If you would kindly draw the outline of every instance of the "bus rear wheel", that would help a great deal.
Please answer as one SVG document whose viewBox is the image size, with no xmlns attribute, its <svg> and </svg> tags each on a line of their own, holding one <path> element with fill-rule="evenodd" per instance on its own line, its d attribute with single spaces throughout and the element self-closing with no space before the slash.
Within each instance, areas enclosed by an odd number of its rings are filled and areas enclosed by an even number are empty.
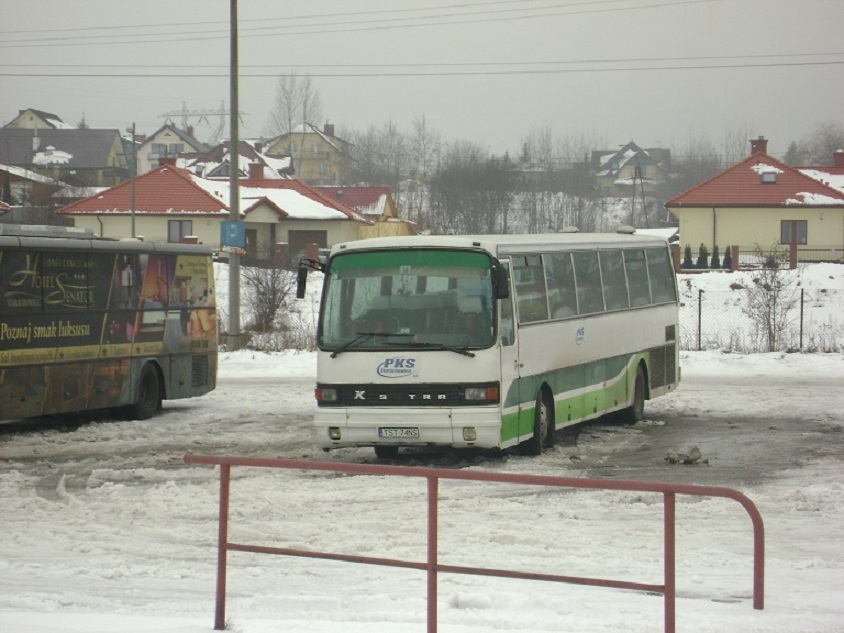
<svg viewBox="0 0 844 633">
<path fill-rule="evenodd" d="M 152 363 L 148 363 L 142 368 L 138 386 L 138 399 L 131 408 L 132 417 L 139 420 L 143 420 L 151 418 L 160 408 L 162 400 L 161 387 L 157 370 Z"/>
<path fill-rule="evenodd" d="M 643 368 L 640 364 L 637 369 L 634 381 L 633 398 L 632 405 L 623 411 L 623 422 L 627 424 L 636 424 L 644 419 L 644 405 L 646 397 L 646 376 Z"/>
</svg>

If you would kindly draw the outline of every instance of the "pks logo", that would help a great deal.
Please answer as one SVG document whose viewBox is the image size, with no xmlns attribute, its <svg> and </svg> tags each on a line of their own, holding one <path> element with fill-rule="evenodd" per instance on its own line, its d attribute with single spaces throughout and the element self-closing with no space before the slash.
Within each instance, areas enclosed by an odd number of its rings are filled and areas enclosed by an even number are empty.
<svg viewBox="0 0 844 633">
<path fill-rule="evenodd" d="M 582 345 L 585 341 L 585 327 L 578 327 L 576 331 L 576 345 Z"/>
<path fill-rule="evenodd" d="M 386 358 L 377 368 L 377 372 L 380 376 L 388 378 L 398 378 L 416 376 L 416 358 L 400 358 Z"/>
</svg>

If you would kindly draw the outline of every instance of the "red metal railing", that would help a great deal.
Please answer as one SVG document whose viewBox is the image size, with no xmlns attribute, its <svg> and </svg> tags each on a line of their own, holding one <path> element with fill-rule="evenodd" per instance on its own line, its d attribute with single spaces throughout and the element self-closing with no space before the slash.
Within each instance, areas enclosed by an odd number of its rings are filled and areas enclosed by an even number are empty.
<svg viewBox="0 0 844 633">
<path fill-rule="evenodd" d="M 764 530 L 762 518 L 754 503 L 740 492 L 721 487 L 618 480 L 602 480 L 413 467 L 335 463 L 307 460 L 204 456 L 188 454 L 183 457 L 186 464 L 216 465 L 220 467 L 220 485 L 215 630 L 224 630 L 227 551 L 238 551 L 332 560 L 421 570 L 427 572 L 427 633 L 437 633 L 437 577 L 439 572 L 558 582 L 660 593 L 664 595 L 664 632 L 674 633 L 676 592 L 675 577 L 675 503 L 677 494 L 705 497 L 719 497 L 735 500 L 746 510 L 752 521 L 754 545 L 753 576 L 753 609 L 764 609 Z M 440 480 L 462 480 L 573 488 L 662 493 L 664 500 L 664 584 L 660 585 L 606 579 L 520 572 L 512 570 L 445 565 L 438 562 L 438 491 Z M 423 562 L 233 543 L 228 542 L 228 526 L 231 466 L 326 471 L 363 475 L 426 478 L 428 489 L 428 523 L 427 560 Z"/>
</svg>

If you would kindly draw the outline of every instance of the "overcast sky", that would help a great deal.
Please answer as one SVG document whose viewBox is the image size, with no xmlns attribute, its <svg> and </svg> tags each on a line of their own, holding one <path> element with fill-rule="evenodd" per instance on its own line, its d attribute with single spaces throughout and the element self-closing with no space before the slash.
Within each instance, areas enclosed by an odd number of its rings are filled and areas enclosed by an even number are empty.
<svg viewBox="0 0 844 633">
<path fill-rule="evenodd" d="M 781 157 L 791 141 L 807 137 L 821 122 L 842 122 L 844 95 L 844 0 L 370 0 L 239 0 L 241 137 L 259 137 L 266 129 L 279 74 L 310 75 L 321 96 L 324 116 L 340 130 L 364 130 L 390 121 L 409 134 L 414 120 L 424 116 L 428 127 L 447 141 L 473 141 L 497 153 L 518 154 L 524 137 L 545 126 L 560 138 L 594 138 L 611 149 L 632 140 L 645 147 L 669 147 L 679 152 L 693 139 L 708 138 L 717 148 L 728 133 L 768 137 L 770 154 Z M 91 128 L 126 128 L 134 122 L 139 132 L 152 133 L 164 123 L 166 113 L 181 111 L 216 111 L 229 106 L 229 0 L 75 0 L 71 3 L 47 0 L 1 1 L 0 13 L 0 125 L 28 107 L 52 112 L 75 126 L 83 117 Z M 188 118 L 201 141 L 210 135 L 220 117 Z"/>
</svg>

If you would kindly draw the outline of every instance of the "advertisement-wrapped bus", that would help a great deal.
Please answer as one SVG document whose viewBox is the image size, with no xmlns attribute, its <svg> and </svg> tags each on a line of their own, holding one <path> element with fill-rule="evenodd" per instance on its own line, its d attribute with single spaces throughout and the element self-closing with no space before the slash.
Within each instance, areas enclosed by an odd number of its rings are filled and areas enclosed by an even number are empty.
<svg viewBox="0 0 844 633">
<path fill-rule="evenodd" d="M 379 457 L 393 457 L 402 446 L 440 445 L 502 449 L 519 445 L 523 453 L 538 454 L 554 441 L 554 430 L 616 411 L 633 422 L 642 418 L 645 400 L 668 393 L 679 385 L 677 284 L 666 240 L 627 233 L 494 236 L 422 236 L 368 239 L 334 246 L 327 263 L 304 261 L 300 266 L 300 297 L 310 268 L 324 271 L 324 278 L 317 337 L 317 408 L 313 427 L 318 445 L 325 449 L 372 445 Z"/>
<path fill-rule="evenodd" d="M 0 419 L 5 420 L 113 408 L 140 419 L 150 418 L 161 406 L 162 400 L 199 396 L 215 389 L 217 368 L 217 334 L 212 257 L 211 249 L 198 245 L 98 239 L 83 230 L 62 227 L 0 224 Z"/>
</svg>

